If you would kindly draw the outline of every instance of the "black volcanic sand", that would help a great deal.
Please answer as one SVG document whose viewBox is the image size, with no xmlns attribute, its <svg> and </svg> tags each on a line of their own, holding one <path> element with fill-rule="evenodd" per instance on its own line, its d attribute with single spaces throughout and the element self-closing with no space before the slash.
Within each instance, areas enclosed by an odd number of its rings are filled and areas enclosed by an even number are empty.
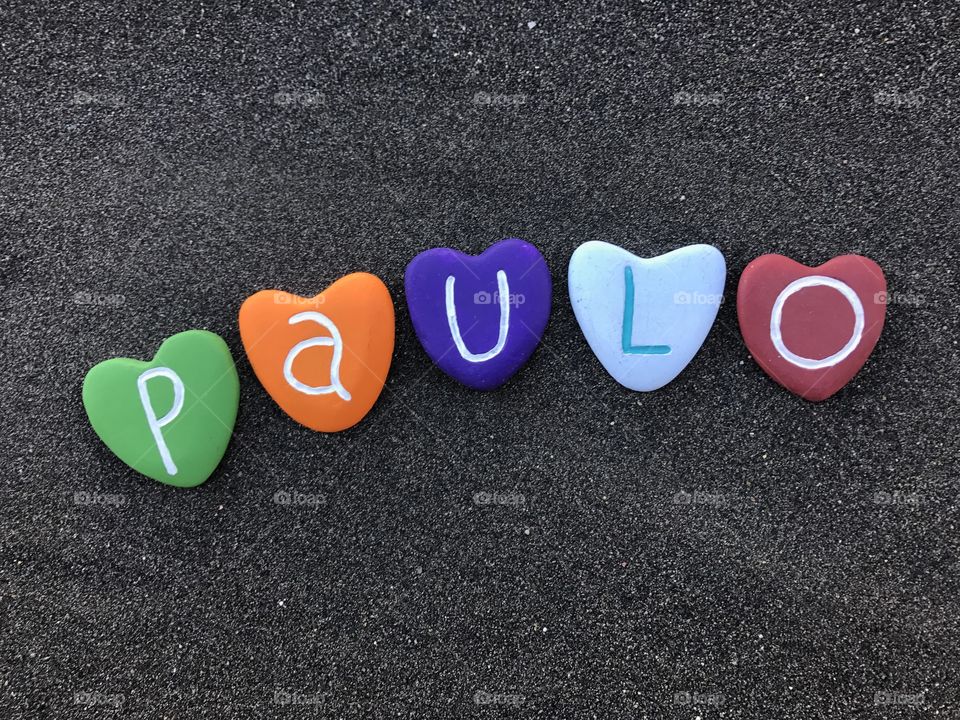
<svg viewBox="0 0 960 720">
<path fill-rule="evenodd" d="M 819 5 L 777 10 L 713 1 L 696 10 L 658 3 L 485 6 L 480 3 L 230 5 L 172 3 L 135 10 L 56 1 L 3 7 L 0 84 L 3 462 L 0 713 L 3 718 L 507 717 L 568 718 L 960 718 L 958 514 L 958 156 L 960 12 L 949 3 Z M 235 315 L 246 295 L 274 287 L 306 295 L 357 269 L 375 272 L 387 282 L 397 307 L 397 349 L 381 402 L 358 427 L 338 435 L 315 434 L 290 421 L 259 386 L 241 349 Z M 199 489 L 184 492 L 141 478 L 110 454 L 87 425 L 79 390 L 86 369 L 111 355 L 150 357 L 165 337 L 191 327 L 221 333 L 237 358 L 242 397 L 235 437 L 219 470 Z M 572 250 L 593 238 L 648 256 L 699 241 L 719 246 L 729 263 L 726 301 L 701 351 L 677 381 L 650 395 L 616 385 L 589 351 L 571 311 L 564 277 Z M 862 372 L 830 401 L 810 405 L 777 386 L 751 361 L 737 328 L 734 297 L 739 274 L 751 258 L 781 252 L 811 266 L 848 252 L 866 254 L 884 267 L 893 296 L 881 342 Z M 426 247 L 455 246 L 472 254 L 509 235 L 541 247 L 554 277 L 554 309 L 542 345 L 518 376 L 496 393 L 470 392 L 432 367 L 412 331 L 401 282 L 407 262 Z M 279 489 L 314 495 L 313 505 L 283 506 L 272 501 Z M 477 493 L 513 495 L 513 504 L 476 504 Z"/>
</svg>

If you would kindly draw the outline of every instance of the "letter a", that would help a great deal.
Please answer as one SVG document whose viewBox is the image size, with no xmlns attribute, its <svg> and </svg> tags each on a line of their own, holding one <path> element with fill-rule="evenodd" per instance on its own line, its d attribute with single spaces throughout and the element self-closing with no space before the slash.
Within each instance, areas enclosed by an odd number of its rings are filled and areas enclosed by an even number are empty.
<svg viewBox="0 0 960 720">
<path fill-rule="evenodd" d="M 318 312 L 310 311 L 296 314 L 289 319 L 290 325 L 305 321 L 314 321 L 330 332 L 330 336 L 317 336 L 300 342 L 291 349 L 285 359 L 283 370 L 285 379 L 291 387 L 300 392 L 310 395 L 321 395 L 335 392 L 343 401 L 351 401 L 351 395 L 340 382 L 339 371 L 343 353 L 343 342 L 337 326 L 326 316 Z M 292 371 L 293 362 L 299 353 L 307 348 L 317 346 L 333 346 L 333 356 L 330 367 L 330 385 L 324 386 L 311 386 L 304 383 L 295 378 Z"/>
</svg>

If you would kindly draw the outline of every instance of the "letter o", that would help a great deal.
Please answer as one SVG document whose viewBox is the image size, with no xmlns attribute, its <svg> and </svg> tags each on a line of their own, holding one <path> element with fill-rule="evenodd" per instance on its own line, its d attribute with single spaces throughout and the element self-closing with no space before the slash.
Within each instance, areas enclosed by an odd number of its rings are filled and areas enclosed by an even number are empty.
<svg viewBox="0 0 960 720">
<path fill-rule="evenodd" d="M 770 334 L 774 347 L 785 360 L 806 370 L 815 370 L 833 366 L 844 360 L 854 351 L 861 341 L 865 325 L 864 309 L 860 298 L 850 286 L 840 280 L 824 276 L 808 276 L 791 282 L 780 292 L 773 305 L 770 324 Z M 788 349 L 783 342 L 781 327 L 783 308 L 787 299 L 802 289 L 819 286 L 829 287 L 841 293 L 853 309 L 855 317 L 855 325 L 850 338 L 841 350 L 823 359 L 812 359 L 797 355 Z"/>
</svg>

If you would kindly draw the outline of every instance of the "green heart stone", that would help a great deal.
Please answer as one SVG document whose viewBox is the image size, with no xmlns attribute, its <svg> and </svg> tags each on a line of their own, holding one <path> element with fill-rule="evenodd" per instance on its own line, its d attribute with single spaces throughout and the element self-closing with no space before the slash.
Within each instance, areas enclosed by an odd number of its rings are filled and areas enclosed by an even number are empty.
<svg viewBox="0 0 960 720">
<path fill-rule="evenodd" d="M 96 433 L 123 462 L 144 475 L 160 482 L 180 487 L 194 487 L 204 482 L 219 464 L 231 437 L 237 413 L 239 397 L 239 380 L 231 353 L 222 338 L 208 331 L 191 330 L 171 336 L 163 342 L 152 361 L 145 362 L 127 358 L 114 358 L 102 362 L 90 369 L 84 380 L 82 394 L 85 410 Z"/>
</svg>

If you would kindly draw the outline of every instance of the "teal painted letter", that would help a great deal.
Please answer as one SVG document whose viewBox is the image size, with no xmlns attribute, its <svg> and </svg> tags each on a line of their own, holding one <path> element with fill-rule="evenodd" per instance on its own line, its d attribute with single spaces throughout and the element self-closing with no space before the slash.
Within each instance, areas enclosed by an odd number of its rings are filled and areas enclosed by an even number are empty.
<svg viewBox="0 0 960 720">
<path fill-rule="evenodd" d="M 671 350 L 668 345 L 632 345 L 632 332 L 634 309 L 634 283 L 632 270 L 631 266 L 625 266 L 625 294 L 622 333 L 622 349 L 625 354 L 656 355 L 669 354 Z"/>
</svg>

